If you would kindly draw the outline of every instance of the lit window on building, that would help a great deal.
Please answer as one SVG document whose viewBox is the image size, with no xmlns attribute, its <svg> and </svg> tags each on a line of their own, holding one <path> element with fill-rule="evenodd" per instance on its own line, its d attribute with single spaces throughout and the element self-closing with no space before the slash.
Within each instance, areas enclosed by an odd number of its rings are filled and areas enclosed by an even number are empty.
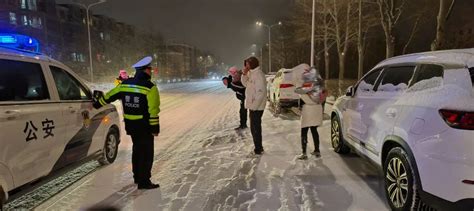
<svg viewBox="0 0 474 211">
<path fill-rule="evenodd" d="M 104 33 L 102 32 L 100 32 L 100 39 L 103 40 L 104 40 Z"/>
<path fill-rule="evenodd" d="M 40 17 L 34 17 L 29 20 L 30 21 L 30 25 L 34 28 L 36 28 L 41 29 L 42 27 L 42 22 Z"/>
<path fill-rule="evenodd" d="M 21 8 L 22 9 L 27 9 L 27 4 L 26 0 L 21 0 L 21 6 L 20 4 Z"/>
<path fill-rule="evenodd" d="M 34 11 L 38 10 L 37 9 L 37 7 L 36 0 L 28 0 L 28 9 Z"/>
<path fill-rule="evenodd" d="M 17 23 L 16 14 L 12 12 L 9 13 L 10 20 L 10 24 L 17 25 Z"/>
<path fill-rule="evenodd" d="M 76 53 L 72 53 L 71 56 L 71 57 L 73 61 L 77 61 Z"/>
<path fill-rule="evenodd" d="M 78 61 L 83 62 L 85 62 L 85 58 L 84 54 L 80 53 L 82 54 L 79 54 L 79 56 Z"/>
<path fill-rule="evenodd" d="M 22 15 L 22 25 L 27 26 L 28 26 L 28 19 L 26 15 Z"/>
</svg>

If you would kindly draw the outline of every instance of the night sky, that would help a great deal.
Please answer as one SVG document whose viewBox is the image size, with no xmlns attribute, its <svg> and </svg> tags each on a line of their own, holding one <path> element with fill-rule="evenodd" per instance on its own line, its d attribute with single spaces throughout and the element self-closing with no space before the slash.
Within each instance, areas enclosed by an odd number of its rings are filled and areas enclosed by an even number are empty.
<svg viewBox="0 0 474 211">
<path fill-rule="evenodd" d="M 267 42 L 267 28 L 259 28 L 254 24 L 258 19 L 265 23 L 270 24 L 277 22 L 288 14 L 289 8 L 293 1 L 291 0 L 109 0 L 105 3 L 97 6 L 91 9 L 96 13 L 103 14 L 114 18 L 120 21 L 134 25 L 141 28 L 152 28 L 159 31 L 164 35 L 165 39 L 171 39 L 181 41 L 196 46 L 201 49 L 208 50 L 221 58 L 227 65 L 236 65 L 241 66 L 243 59 L 251 54 L 252 50 L 252 44 L 263 44 Z"/>
</svg>

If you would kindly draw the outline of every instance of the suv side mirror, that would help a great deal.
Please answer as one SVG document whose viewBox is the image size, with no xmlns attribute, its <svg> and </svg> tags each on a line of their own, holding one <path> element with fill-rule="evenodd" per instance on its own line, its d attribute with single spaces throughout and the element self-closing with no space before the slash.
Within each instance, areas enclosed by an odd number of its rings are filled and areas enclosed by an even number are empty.
<svg viewBox="0 0 474 211">
<path fill-rule="evenodd" d="M 352 97 L 354 93 L 353 88 L 353 86 L 351 86 L 347 88 L 346 92 L 346 96 Z"/>
</svg>

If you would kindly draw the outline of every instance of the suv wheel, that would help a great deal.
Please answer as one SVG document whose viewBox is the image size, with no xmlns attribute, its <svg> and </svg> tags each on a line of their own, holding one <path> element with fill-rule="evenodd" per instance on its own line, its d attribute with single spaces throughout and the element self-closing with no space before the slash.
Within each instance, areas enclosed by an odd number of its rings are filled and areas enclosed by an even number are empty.
<svg viewBox="0 0 474 211">
<path fill-rule="evenodd" d="M 338 117 L 336 116 L 334 116 L 331 120 L 331 141 L 334 151 L 340 154 L 346 154 L 350 152 L 350 149 L 344 142 L 340 125 L 340 121 Z"/>
<path fill-rule="evenodd" d="M 106 165 L 110 164 L 114 162 L 117 156 L 118 151 L 119 139 L 119 135 L 117 130 L 113 128 L 110 128 L 108 134 L 107 133 L 106 139 L 103 150 L 102 149 L 102 154 L 98 161 L 102 165 Z"/>
<path fill-rule="evenodd" d="M 420 201 L 419 196 L 417 190 L 419 186 L 417 181 L 411 164 L 409 158 L 407 154 L 403 149 L 399 147 L 395 147 L 389 151 L 387 158 L 384 162 L 383 171 L 384 169 L 384 175 L 385 191 L 388 202 L 392 210 L 406 210 L 417 209 L 415 208 L 419 203 L 414 203 Z"/>
</svg>

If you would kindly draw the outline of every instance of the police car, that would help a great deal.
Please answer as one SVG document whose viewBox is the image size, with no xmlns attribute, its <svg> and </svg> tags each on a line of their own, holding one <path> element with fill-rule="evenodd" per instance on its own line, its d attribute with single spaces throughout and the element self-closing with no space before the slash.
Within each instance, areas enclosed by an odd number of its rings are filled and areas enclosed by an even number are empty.
<svg viewBox="0 0 474 211">
<path fill-rule="evenodd" d="M 24 35 L 0 33 L 0 198 L 1 206 L 8 198 L 8 192 L 49 174 L 68 165 L 87 158 L 97 158 L 101 164 L 111 164 L 116 158 L 120 141 L 119 126 L 119 116 L 116 109 L 112 104 L 95 110 L 92 105 L 95 94 L 99 96 L 100 92 L 91 92 L 73 71 L 61 63 L 39 53 L 39 43 L 33 38 Z"/>
</svg>

